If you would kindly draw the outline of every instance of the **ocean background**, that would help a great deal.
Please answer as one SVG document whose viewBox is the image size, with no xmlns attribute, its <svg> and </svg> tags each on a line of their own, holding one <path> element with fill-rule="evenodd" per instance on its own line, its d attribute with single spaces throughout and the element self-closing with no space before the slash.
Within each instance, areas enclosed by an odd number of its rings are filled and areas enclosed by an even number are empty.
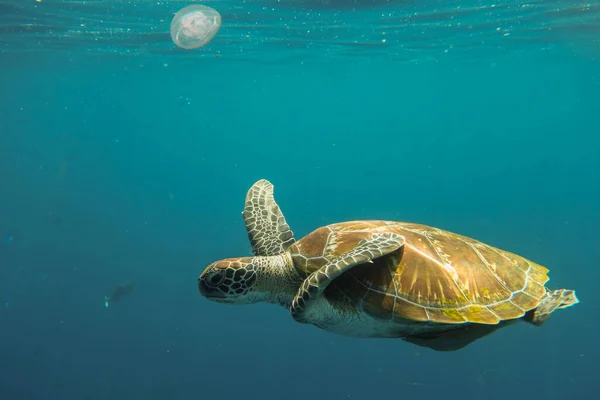
<svg viewBox="0 0 600 400">
<path fill-rule="evenodd" d="M 0 11 L 0 400 L 147 399 L 371 400 L 376 399 L 596 399 L 598 394 L 600 253 L 600 1 L 474 1 L 296 0 L 203 1 L 223 15 L 222 29 L 206 47 L 194 50 L 177 49 L 168 33 L 173 14 L 194 1 L 1 0 Z M 241 213 L 247 189 L 261 177 L 275 184 L 275 196 L 297 238 L 327 223 L 358 219 L 388 219 L 423 223 L 466 235 L 531 259 L 551 269 L 549 287 L 577 289 L 581 304 L 555 313 L 541 329 L 523 323 L 503 329 L 457 352 L 439 353 L 394 339 L 352 339 L 295 323 L 287 310 L 271 305 L 229 306 L 208 302 L 197 291 L 197 277 L 209 263 L 222 258 L 251 255 Z M 104 296 L 119 283 L 135 283 L 132 295 L 105 308 Z"/>
</svg>

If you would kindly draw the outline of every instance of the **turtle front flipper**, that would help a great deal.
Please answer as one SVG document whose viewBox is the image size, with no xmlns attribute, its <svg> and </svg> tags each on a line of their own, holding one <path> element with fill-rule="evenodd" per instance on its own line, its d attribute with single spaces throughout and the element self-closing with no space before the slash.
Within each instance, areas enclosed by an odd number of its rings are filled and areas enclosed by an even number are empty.
<svg viewBox="0 0 600 400">
<path fill-rule="evenodd" d="M 315 323 L 307 317 L 307 312 L 322 295 L 325 290 L 330 283 L 345 272 L 356 266 L 373 260 L 391 253 L 402 247 L 405 243 L 405 238 L 395 233 L 387 232 L 382 233 L 374 233 L 359 242 L 356 247 L 344 253 L 308 276 L 301 286 L 292 302 L 290 310 L 293 317 L 297 322 L 304 323 Z"/>
<path fill-rule="evenodd" d="M 269 181 L 262 179 L 255 183 L 250 189 L 247 194 L 244 210 L 242 214 L 251 244 L 254 255 L 259 256 L 269 256 L 278 255 L 284 253 L 288 247 L 295 243 L 293 234 L 274 198 L 273 192 L 274 190 L 273 186 Z"/>
</svg>

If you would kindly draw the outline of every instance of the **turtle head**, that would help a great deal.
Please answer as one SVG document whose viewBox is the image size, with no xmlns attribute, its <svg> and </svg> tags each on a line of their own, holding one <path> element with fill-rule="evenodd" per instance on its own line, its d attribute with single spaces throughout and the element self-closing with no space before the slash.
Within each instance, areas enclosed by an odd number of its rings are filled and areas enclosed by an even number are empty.
<svg viewBox="0 0 600 400">
<path fill-rule="evenodd" d="M 232 258 L 221 260 L 210 264 L 198 278 L 198 287 L 201 294 L 208 299 L 219 303 L 236 304 L 250 304 L 260 302 L 266 302 L 289 306 L 303 280 L 298 276 L 289 253 L 284 253 L 280 255 Z"/>
<path fill-rule="evenodd" d="M 254 303 L 261 300 L 255 290 L 255 284 L 257 280 L 257 267 L 254 261 L 255 257 L 240 258 L 220 260 L 209 265 L 200 276 L 198 280 L 198 287 L 201 294 L 208 299 L 219 303 L 240 304 L 247 304 Z"/>
</svg>

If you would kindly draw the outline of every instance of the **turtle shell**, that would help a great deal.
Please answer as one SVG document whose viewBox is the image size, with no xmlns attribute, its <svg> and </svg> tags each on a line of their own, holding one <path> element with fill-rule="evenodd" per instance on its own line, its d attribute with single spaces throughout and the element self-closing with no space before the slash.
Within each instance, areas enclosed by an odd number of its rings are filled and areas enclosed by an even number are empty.
<svg viewBox="0 0 600 400">
<path fill-rule="evenodd" d="M 535 308 L 546 292 L 544 285 L 548 280 L 548 269 L 515 254 L 498 249 L 467 237 L 424 225 L 384 221 L 356 221 L 330 225 L 316 230 L 301 239 L 289 249 L 298 272 L 305 277 L 355 246 L 372 232 L 392 232 L 405 236 L 406 244 L 395 252 L 367 263 L 353 267 L 332 282 L 325 292 L 325 298 L 345 301 L 347 306 L 362 310 L 378 319 L 424 321 L 449 324 L 467 323 L 496 324 L 502 321 L 521 317 L 528 311 Z"/>
</svg>

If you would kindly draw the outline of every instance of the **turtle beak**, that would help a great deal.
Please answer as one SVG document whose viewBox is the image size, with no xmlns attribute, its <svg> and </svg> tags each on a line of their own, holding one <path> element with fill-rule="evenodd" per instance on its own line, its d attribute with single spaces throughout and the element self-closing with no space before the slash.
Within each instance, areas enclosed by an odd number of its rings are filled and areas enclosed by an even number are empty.
<svg viewBox="0 0 600 400">
<path fill-rule="evenodd" d="M 220 300 L 225 298 L 225 294 L 218 289 L 218 288 L 207 285 L 204 279 L 201 276 L 198 280 L 198 288 L 201 295 L 209 299 L 213 300 Z"/>
</svg>

